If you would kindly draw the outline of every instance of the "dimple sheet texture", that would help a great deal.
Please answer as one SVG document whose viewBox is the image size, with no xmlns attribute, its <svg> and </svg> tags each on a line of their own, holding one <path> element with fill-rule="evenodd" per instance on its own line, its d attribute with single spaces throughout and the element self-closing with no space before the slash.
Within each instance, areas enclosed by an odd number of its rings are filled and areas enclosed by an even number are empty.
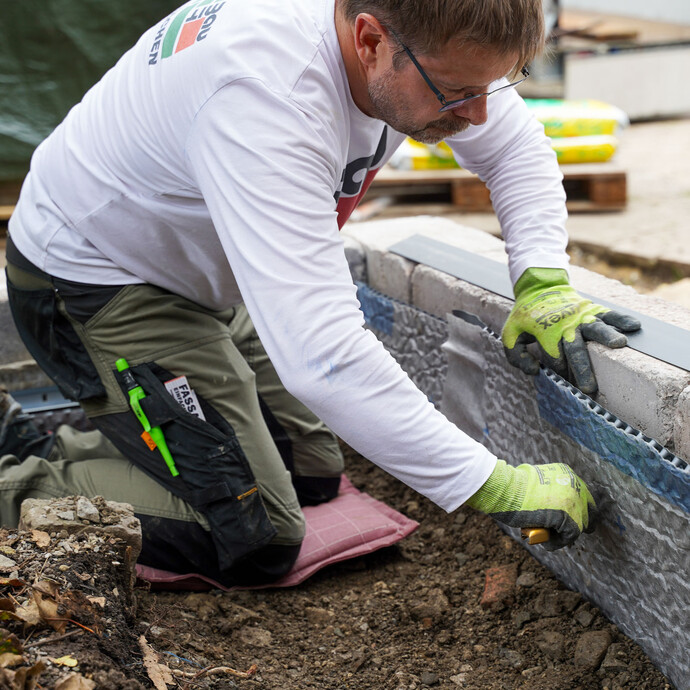
<svg viewBox="0 0 690 690">
<path fill-rule="evenodd" d="M 447 369 L 446 353 L 441 348 L 448 336 L 448 327 L 445 321 L 400 302 L 392 300 L 362 283 L 358 283 L 358 296 L 367 325 L 378 337 L 420 390 L 424 392 L 430 401 L 438 407 L 441 403 L 443 384 Z"/>
<path fill-rule="evenodd" d="M 641 645 L 657 666 L 682 690 L 690 689 L 690 660 L 686 651 L 690 631 L 690 515 L 687 510 L 690 481 L 688 468 L 671 466 L 660 446 L 646 442 L 642 436 L 608 422 L 586 396 L 573 394 L 568 385 L 542 372 L 535 378 L 527 377 L 507 363 L 500 340 L 488 330 L 449 315 L 448 340 L 442 347 L 448 367 L 436 368 L 439 327 L 434 323 L 433 337 L 421 335 L 434 317 L 380 295 L 376 296 L 381 309 L 385 305 L 392 322 L 382 340 L 416 382 L 444 375 L 441 409 L 450 420 L 511 464 L 566 462 L 586 481 L 597 502 L 600 517 L 595 533 L 581 536 L 573 547 L 550 553 L 537 546 L 526 548 L 566 584 L 595 603 L 620 629 Z M 518 540 L 518 530 L 508 530 Z"/>
<path fill-rule="evenodd" d="M 566 462 L 585 480 L 597 502 L 600 517 L 595 533 L 581 537 L 573 547 L 550 553 L 537 546 L 527 548 L 568 586 L 589 598 L 630 637 L 637 641 L 658 667 L 681 688 L 689 688 L 690 666 L 686 651 L 690 624 L 690 515 L 675 498 L 688 489 L 688 474 L 672 466 L 640 438 L 615 427 L 590 408 L 585 401 L 575 398 L 570 390 L 542 372 L 535 378 L 529 378 L 507 364 L 500 341 L 485 329 L 452 318 L 447 350 L 449 366 L 444 392 L 443 413 L 463 428 L 470 408 L 480 420 L 483 443 L 497 455 L 514 464 L 531 463 Z M 477 362 L 482 362 L 481 376 L 477 375 Z M 670 483 L 673 490 L 664 494 Z"/>
</svg>

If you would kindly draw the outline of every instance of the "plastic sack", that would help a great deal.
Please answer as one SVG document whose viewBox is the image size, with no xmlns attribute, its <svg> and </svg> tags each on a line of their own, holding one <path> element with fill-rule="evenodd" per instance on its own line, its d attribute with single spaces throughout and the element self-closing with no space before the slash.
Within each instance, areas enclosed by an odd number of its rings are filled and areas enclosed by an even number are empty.
<svg viewBox="0 0 690 690">
<path fill-rule="evenodd" d="M 618 140 L 615 136 L 602 135 L 600 136 L 586 136 L 555 138 L 551 138 L 552 146 L 556 153 L 559 164 L 592 163 L 609 161 L 618 149 Z"/>
<path fill-rule="evenodd" d="M 390 166 L 399 170 L 427 170 L 450 169 L 459 167 L 449 146 L 443 142 L 433 145 L 420 143 L 408 137 L 394 153 L 389 162 Z"/>
<path fill-rule="evenodd" d="M 618 107 L 596 100 L 525 99 L 525 103 L 538 120 L 544 125 L 546 135 L 553 138 L 577 137 L 607 135 L 614 135 L 630 123 L 627 114 Z"/>
</svg>

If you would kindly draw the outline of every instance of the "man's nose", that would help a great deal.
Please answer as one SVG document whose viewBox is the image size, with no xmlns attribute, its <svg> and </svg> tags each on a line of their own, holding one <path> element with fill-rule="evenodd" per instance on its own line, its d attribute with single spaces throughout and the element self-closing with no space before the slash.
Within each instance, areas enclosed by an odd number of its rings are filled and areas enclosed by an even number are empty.
<svg viewBox="0 0 690 690">
<path fill-rule="evenodd" d="M 485 123 L 488 117 L 487 104 L 487 96 L 485 95 L 467 101 L 452 109 L 456 115 L 466 118 L 473 125 L 480 125 Z"/>
</svg>

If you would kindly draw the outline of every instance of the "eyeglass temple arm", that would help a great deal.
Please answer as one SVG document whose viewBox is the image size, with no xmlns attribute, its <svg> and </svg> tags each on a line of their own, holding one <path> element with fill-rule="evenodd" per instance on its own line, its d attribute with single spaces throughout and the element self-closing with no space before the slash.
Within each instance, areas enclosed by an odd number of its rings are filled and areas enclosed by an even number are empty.
<svg viewBox="0 0 690 690">
<path fill-rule="evenodd" d="M 419 72 L 429 87 L 435 95 L 443 107 L 447 104 L 447 100 L 445 97 L 431 81 L 426 73 L 418 62 L 414 55 L 406 45 L 402 43 L 400 44 Z"/>
<path fill-rule="evenodd" d="M 447 105 L 447 101 L 445 97 L 432 82 L 411 51 L 402 41 L 399 37 L 396 32 L 389 28 L 390 33 L 391 33 L 410 59 L 429 87 L 443 106 Z"/>
</svg>

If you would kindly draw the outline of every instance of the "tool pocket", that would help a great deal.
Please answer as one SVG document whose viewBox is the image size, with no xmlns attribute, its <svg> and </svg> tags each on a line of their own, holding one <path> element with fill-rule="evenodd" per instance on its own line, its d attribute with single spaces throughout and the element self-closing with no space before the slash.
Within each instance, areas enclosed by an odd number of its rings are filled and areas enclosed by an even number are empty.
<svg viewBox="0 0 690 690">
<path fill-rule="evenodd" d="M 126 457 L 174 494 L 190 504 L 208 519 L 218 556 L 218 566 L 221 571 L 231 568 L 237 560 L 270 542 L 277 532 L 267 515 L 251 468 L 230 424 L 202 397 L 197 396 L 206 420 L 187 412 L 165 389 L 164 383 L 176 376 L 154 363 L 144 363 L 128 369 L 147 395 L 139 402 L 151 426 L 161 428 L 179 475 L 173 476 L 158 449 L 151 450 L 141 438 L 142 427 L 133 412 L 96 417 L 92 421 L 118 448 Z M 126 394 L 122 373 L 115 372 L 116 378 Z"/>
<path fill-rule="evenodd" d="M 77 401 L 106 395 L 105 389 L 91 358 L 70 321 L 58 310 L 58 296 L 53 288 L 25 289 L 16 287 L 8 277 L 8 297 L 13 318 L 20 336 L 29 352 L 45 372 L 55 383 L 65 397 Z"/>
</svg>

